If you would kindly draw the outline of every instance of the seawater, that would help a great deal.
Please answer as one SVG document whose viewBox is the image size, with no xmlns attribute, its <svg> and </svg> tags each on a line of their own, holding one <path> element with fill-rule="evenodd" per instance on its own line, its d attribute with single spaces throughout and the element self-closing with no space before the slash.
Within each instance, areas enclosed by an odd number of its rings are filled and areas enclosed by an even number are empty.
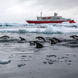
<svg viewBox="0 0 78 78">
<path fill-rule="evenodd" d="M 77 78 L 78 76 L 78 47 L 73 47 L 63 46 L 58 44 L 54 45 L 52 45 L 49 43 L 42 44 L 44 45 L 44 48 L 40 48 L 40 49 L 35 48 L 35 46 L 30 46 L 30 44 L 28 43 L 21 43 L 13 42 L 15 43 L 7 42 L 0 42 L 0 78 Z M 13 24 L 11 25 L 7 24 L 2 24 L 0 28 L 0 36 L 2 36 L 6 35 L 16 39 L 19 39 L 20 36 L 24 38 L 28 41 L 36 40 L 34 39 L 38 36 L 49 37 L 56 37 L 62 39 L 69 39 L 69 36 L 75 34 L 77 35 L 78 33 L 78 25 L 68 24 L 57 24 L 51 25 L 51 24 L 46 25 L 46 24 L 41 25 L 37 25 L 21 24 Z"/>
</svg>

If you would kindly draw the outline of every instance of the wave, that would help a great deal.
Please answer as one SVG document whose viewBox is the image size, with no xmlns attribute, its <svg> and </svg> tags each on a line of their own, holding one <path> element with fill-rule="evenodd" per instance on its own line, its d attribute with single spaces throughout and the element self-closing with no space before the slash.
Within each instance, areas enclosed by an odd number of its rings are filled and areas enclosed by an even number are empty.
<svg viewBox="0 0 78 78">
<path fill-rule="evenodd" d="M 37 33 L 50 34 L 57 34 L 70 33 L 78 33 L 78 24 L 77 23 L 73 24 L 66 23 L 58 24 L 37 24 L 39 25 L 31 24 L 10 24 L 6 23 L 8 24 L 0 24 L 0 33 Z"/>
</svg>

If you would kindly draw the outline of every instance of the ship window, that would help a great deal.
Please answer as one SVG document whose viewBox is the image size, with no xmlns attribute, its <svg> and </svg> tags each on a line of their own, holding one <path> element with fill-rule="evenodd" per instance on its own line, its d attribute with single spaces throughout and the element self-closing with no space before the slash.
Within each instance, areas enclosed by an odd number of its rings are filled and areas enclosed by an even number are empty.
<svg viewBox="0 0 78 78">
<path fill-rule="evenodd" d="M 42 17 L 42 19 L 46 19 L 46 17 Z"/>
<path fill-rule="evenodd" d="M 57 19 L 60 19 L 58 16 Z"/>
</svg>

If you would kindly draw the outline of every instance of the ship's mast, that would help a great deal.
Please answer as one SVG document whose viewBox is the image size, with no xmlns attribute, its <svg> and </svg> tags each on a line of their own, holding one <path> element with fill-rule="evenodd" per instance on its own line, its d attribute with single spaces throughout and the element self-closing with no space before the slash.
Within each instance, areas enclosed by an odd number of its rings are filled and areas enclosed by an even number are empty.
<svg viewBox="0 0 78 78">
<path fill-rule="evenodd" d="M 42 18 L 42 11 L 40 14 Z"/>
</svg>

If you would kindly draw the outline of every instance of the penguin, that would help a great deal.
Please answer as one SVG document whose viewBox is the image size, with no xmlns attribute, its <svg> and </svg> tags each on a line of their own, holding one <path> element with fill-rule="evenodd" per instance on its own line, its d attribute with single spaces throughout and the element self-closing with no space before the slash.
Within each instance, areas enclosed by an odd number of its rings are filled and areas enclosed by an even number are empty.
<svg viewBox="0 0 78 78">
<path fill-rule="evenodd" d="M 36 48 L 43 48 L 43 45 L 38 41 L 29 41 L 30 45 L 36 45 Z"/>
<path fill-rule="evenodd" d="M 36 46 L 36 48 L 43 48 L 43 45 L 37 41 L 34 42 Z"/>
<path fill-rule="evenodd" d="M 6 39 L 11 38 L 9 36 L 5 35 L 3 36 L 1 36 L 0 39 Z"/>
<path fill-rule="evenodd" d="M 34 41 L 29 41 L 30 45 L 31 46 L 35 45 Z"/>
<path fill-rule="evenodd" d="M 77 35 L 73 35 L 69 37 L 77 40 L 78 40 L 78 36 Z"/>
<path fill-rule="evenodd" d="M 54 37 L 51 39 L 53 39 L 58 43 L 62 41 Z"/>
<path fill-rule="evenodd" d="M 51 45 L 54 44 L 58 43 L 53 39 L 49 39 L 51 43 Z"/>
<path fill-rule="evenodd" d="M 18 37 L 22 40 L 20 41 L 24 41 L 27 40 L 21 37 Z"/>
<path fill-rule="evenodd" d="M 39 37 L 36 37 L 36 39 L 43 40 L 45 42 L 46 42 L 45 38 L 41 36 L 37 36 Z"/>
<path fill-rule="evenodd" d="M 24 37 L 18 37 L 21 39 L 16 42 L 20 43 L 24 43 L 27 42 L 26 39 L 22 38 Z"/>
</svg>

